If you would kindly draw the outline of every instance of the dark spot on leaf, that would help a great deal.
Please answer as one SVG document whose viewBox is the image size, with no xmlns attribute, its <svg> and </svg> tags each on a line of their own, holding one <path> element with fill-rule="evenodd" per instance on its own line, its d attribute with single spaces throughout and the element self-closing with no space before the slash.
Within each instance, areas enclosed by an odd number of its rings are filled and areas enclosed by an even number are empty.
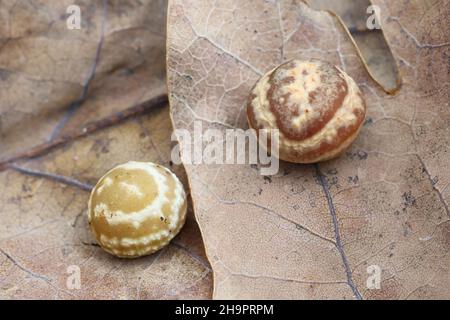
<svg viewBox="0 0 450 320">
<path fill-rule="evenodd" d="M 353 178 L 353 176 L 349 176 L 348 178 L 348 182 L 352 183 L 357 184 L 357 183 L 359 180 L 358 174 L 357 176 L 356 174 Z"/>
<path fill-rule="evenodd" d="M 373 119 L 369 117 L 370 118 L 368 118 L 365 120 L 364 125 L 368 125 L 373 123 Z"/>
<path fill-rule="evenodd" d="M 338 173 L 336 168 L 334 168 L 327 171 L 327 173 L 331 175 L 336 175 Z"/>
<path fill-rule="evenodd" d="M 367 159 L 368 157 L 368 153 L 362 150 L 358 150 L 357 152 L 347 152 L 346 155 L 352 160 L 356 159 L 363 160 Z"/>
<path fill-rule="evenodd" d="M 414 196 L 412 195 L 411 191 L 407 191 L 409 192 L 405 192 L 402 196 L 404 200 L 404 203 L 405 207 L 410 207 L 415 205 L 416 204 L 416 200 Z"/>
<path fill-rule="evenodd" d="M 263 177 L 265 185 L 267 183 L 272 183 L 272 178 L 269 176 L 265 176 Z"/>
<path fill-rule="evenodd" d="M 120 69 L 118 72 L 120 76 L 124 76 L 127 77 L 132 75 L 136 72 L 131 68 L 129 68 L 125 67 L 125 68 Z"/>
<path fill-rule="evenodd" d="M 10 75 L 10 72 L 8 70 L 2 69 L 0 67 L 0 80 L 4 81 L 8 79 Z"/>
</svg>

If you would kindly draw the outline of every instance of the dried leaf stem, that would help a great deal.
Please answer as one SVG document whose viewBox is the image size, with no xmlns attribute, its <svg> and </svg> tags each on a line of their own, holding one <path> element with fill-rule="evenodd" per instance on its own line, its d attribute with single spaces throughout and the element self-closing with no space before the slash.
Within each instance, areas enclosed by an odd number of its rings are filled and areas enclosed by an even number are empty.
<svg viewBox="0 0 450 320">
<path fill-rule="evenodd" d="M 130 118 L 145 114 L 156 108 L 168 104 L 168 98 L 166 94 L 161 94 L 150 99 L 121 111 L 112 114 L 102 119 L 89 123 L 85 126 L 72 132 L 36 146 L 15 155 L 0 162 L 0 171 L 7 169 L 8 165 L 17 161 L 27 159 L 35 158 L 46 154 L 50 151 L 56 148 L 64 145 L 77 139 L 87 136 L 92 133 L 118 124 Z"/>
</svg>

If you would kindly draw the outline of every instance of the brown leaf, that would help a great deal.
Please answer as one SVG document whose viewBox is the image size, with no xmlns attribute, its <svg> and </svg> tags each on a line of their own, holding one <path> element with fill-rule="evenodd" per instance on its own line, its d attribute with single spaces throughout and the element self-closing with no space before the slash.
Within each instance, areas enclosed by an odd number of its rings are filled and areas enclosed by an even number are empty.
<svg viewBox="0 0 450 320">
<path fill-rule="evenodd" d="M 393 93 L 399 89 L 401 82 L 395 60 L 385 39 L 382 30 L 376 29 L 369 29 L 367 25 L 371 23 L 370 17 L 374 15 L 374 8 L 370 7 L 371 3 L 370 0 L 307 0 L 307 2 L 312 8 L 329 11 L 341 18 L 356 44 L 361 52 L 362 58 L 366 61 L 369 73 L 380 85 L 386 92 Z"/>
<path fill-rule="evenodd" d="M 66 7 L 74 1 L 1 1 L 0 19 L 7 22 L 7 28 L 0 28 L 0 128 L 1 139 L 0 162 L 20 153 L 20 161 L 8 164 L 8 170 L 0 169 L 0 296 L 6 298 L 86 298 L 177 299 L 184 298 L 201 299 L 210 297 L 212 277 L 209 265 L 205 258 L 201 237 L 191 211 L 181 233 L 168 247 L 151 256 L 134 260 L 125 260 L 112 257 L 97 246 L 89 233 L 85 214 L 90 187 L 108 170 L 117 164 L 132 160 L 157 162 L 170 167 L 171 135 L 172 129 L 167 105 L 145 103 L 165 93 L 165 1 L 77 1 L 82 13 L 82 30 L 70 30 L 66 28 Z M 72 291 L 67 285 L 68 268 L 73 265 L 78 266 L 81 272 L 81 289 Z M 184 170 L 181 166 L 171 166 L 173 170 L 187 186 Z M 39 158 L 29 159 L 30 152 L 36 145 L 41 152 L 31 154 Z M 61 138 L 65 143 L 47 148 Z M 83 131 L 86 126 L 92 130 Z"/>
<path fill-rule="evenodd" d="M 403 77 L 403 88 L 394 96 L 388 96 L 370 79 L 350 39 L 335 17 L 327 13 L 313 10 L 300 1 L 239 1 L 221 2 L 172 0 L 169 4 L 168 57 L 169 89 L 173 121 L 176 128 L 192 129 L 194 119 L 202 121 L 203 128 L 247 128 L 244 109 L 249 90 L 261 75 L 286 59 L 297 58 L 320 58 L 331 62 L 346 70 L 359 84 L 367 101 L 368 115 L 360 136 L 349 151 L 339 159 L 318 165 L 299 165 L 280 163 L 280 173 L 270 178 L 261 176 L 257 169 L 246 165 L 186 165 L 196 215 L 204 237 L 208 256 L 214 271 L 215 298 L 390 298 L 450 298 L 450 228 L 448 204 L 450 200 L 449 113 L 449 42 L 448 25 L 450 13 L 443 1 L 380 2 L 384 30 Z M 369 266 L 381 267 L 381 290 L 368 289 Z"/>
</svg>

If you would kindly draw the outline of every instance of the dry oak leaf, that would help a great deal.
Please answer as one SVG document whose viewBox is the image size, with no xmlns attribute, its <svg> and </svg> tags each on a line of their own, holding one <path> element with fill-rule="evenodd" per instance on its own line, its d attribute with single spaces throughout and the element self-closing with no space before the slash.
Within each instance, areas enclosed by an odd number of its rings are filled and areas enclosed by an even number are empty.
<svg viewBox="0 0 450 320">
<path fill-rule="evenodd" d="M 96 120 L 165 92 L 165 39 L 166 1 L 129 1 L 83 0 L 75 2 L 81 9 L 81 30 L 69 30 L 66 23 L 68 6 L 74 4 L 72 0 L 44 0 L 22 1 L 3 0 L 0 7 L 0 134 L 1 142 L 0 161 L 28 148 L 65 134 L 75 128 L 81 127 L 90 121 Z"/>
<path fill-rule="evenodd" d="M 161 107 L 144 116 L 107 129 L 75 141 L 40 158 L 22 162 L 0 173 L 0 298 L 57 299 L 210 299 L 212 284 L 212 274 L 204 253 L 203 243 L 196 223 L 191 211 L 182 232 L 165 248 L 153 255 L 133 260 L 118 259 L 108 254 L 98 247 L 88 228 L 86 212 L 89 193 L 70 182 L 81 182 L 88 186 L 93 184 L 109 169 L 130 159 L 157 162 L 170 167 L 170 121 L 168 107 Z M 79 289 L 71 289 L 67 284 L 71 265 L 80 269 L 81 284 Z M 172 166 L 173 170 L 187 186 L 183 168 Z M 54 180 L 59 177 L 66 179 L 66 184 Z"/>
<path fill-rule="evenodd" d="M 371 80 L 346 32 L 333 15 L 312 9 L 300 1 L 192 1 L 170 0 L 168 17 L 168 72 L 169 94 L 174 127 L 193 130 L 193 121 L 201 121 L 204 128 L 246 128 L 245 105 L 249 90 L 261 75 L 283 61 L 294 58 L 319 58 L 338 65 L 357 81 L 367 101 L 368 111 L 366 122 L 358 139 L 347 153 L 338 159 L 317 165 L 295 165 L 281 162 L 278 175 L 263 178 L 255 167 L 247 165 L 186 165 L 196 215 L 214 273 L 214 298 L 322 298 L 365 299 L 450 298 L 450 226 L 448 204 L 450 200 L 450 172 L 449 57 L 450 43 L 449 26 L 450 8 L 445 1 L 376 1 L 382 11 L 384 31 L 403 78 L 403 87 L 395 96 L 388 96 Z M 378 266 L 381 270 L 380 290 L 371 289 L 369 272 Z"/>
<path fill-rule="evenodd" d="M 167 104 L 160 105 L 142 115 L 92 133 L 51 150 L 43 148 L 39 158 L 24 158 L 0 169 L 0 298 L 9 299 L 121 299 L 205 299 L 211 296 L 212 273 L 206 260 L 199 230 L 191 211 L 183 230 L 168 247 L 151 256 L 129 261 L 116 258 L 106 253 L 97 246 L 87 227 L 86 211 L 90 188 L 106 171 L 119 164 L 131 160 L 157 162 L 170 167 L 171 126 Z M 116 118 L 116 112 L 126 111 L 165 92 L 165 33 L 166 1 L 77 1 L 82 13 L 82 30 L 68 30 L 66 26 L 66 7 L 74 1 L 5 1 L 0 4 L 0 133 L 0 162 L 44 142 L 51 143 L 61 137 L 72 136 L 73 131 L 82 132 L 87 123 Z M 184 170 L 181 166 L 172 166 L 173 170 L 187 186 Z M 70 281 L 76 278 L 70 277 L 78 267 L 80 271 L 80 288 Z"/>
</svg>

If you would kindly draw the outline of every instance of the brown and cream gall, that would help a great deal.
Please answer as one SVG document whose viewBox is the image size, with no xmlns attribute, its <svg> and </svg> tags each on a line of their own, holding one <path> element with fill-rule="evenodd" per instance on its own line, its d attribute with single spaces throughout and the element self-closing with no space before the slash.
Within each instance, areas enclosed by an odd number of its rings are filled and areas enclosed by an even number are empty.
<svg viewBox="0 0 450 320">
<path fill-rule="evenodd" d="M 286 161 L 297 163 L 312 163 L 328 160 L 338 156 L 349 147 L 356 138 L 364 121 L 366 110 L 365 102 L 357 85 L 353 79 L 337 67 L 326 62 L 313 59 L 308 61 L 292 60 L 284 63 L 262 76 L 251 91 L 247 108 L 247 114 L 250 127 L 256 130 L 279 130 L 279 158 Z"/>
</svg>

